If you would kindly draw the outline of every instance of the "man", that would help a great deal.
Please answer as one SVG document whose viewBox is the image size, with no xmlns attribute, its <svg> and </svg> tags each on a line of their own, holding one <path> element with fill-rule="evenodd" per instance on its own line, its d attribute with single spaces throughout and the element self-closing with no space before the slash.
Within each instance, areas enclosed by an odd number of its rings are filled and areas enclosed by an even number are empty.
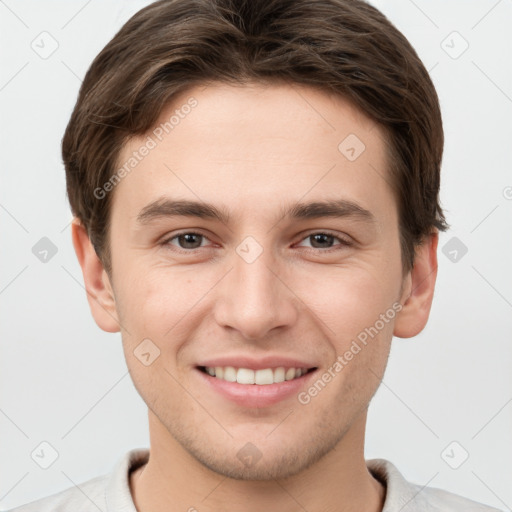
<svg viewBox="0 0 512 512">
<path fill-rule="evenodd" d="M 154 3 L 133 16 L 96 58 L 86 76 L 62 143 L 68 194 L 74 215 L 73 242 L 82 270 L 92 313 L 101 330 L 121 333 L 126 361 L 136 388 L 148 406 L 151 449 L 129 451 L 113 472 L 16 510 L 25 511 L 113 511 L 322 510 L 383 512 L 495 510 L 446 491 L 409 484 L 389 460 L 364 460 L 364 438 L 367 409 L 384 373 L 393 335 L 406 338 L 419 334 L 428 320 L 436 280 L 438 231 L 447 227 L 438 199 L 444 134 L 437 96 L 426 70 L 408 42 L 378 10 L 359 0 L 173 0 Z"/>
</svg>

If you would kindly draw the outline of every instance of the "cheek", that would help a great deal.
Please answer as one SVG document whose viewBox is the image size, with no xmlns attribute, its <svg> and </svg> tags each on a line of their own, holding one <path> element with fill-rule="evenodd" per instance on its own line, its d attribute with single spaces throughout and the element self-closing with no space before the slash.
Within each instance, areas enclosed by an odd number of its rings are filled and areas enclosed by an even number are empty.
<svg viewBox="0 0 512 512">
<path fill-rule="evenodd" d="M 397 300 L 400 288 L 399 273 L 390 268 L 388 272 L 373 265 L 362 265 L 357 268 L 355 267 L 340 269 L 336 272 L 329 272 L 329 275 L 319 279 L 307 279 L 307 283 L 316 283 L 315 286 L 302 285 L 298 294 L 303 301 L 322 322 L 326 335 L 340 344 L 339 349 L 366 329 L 372 327 L 379 320 L 380 315 L 388 313 L 385 325 L 378 324 L 379 330 L 384 335 L 392 332 L 392 321 L 394 317 L 393 303 Z"/>
<path fill-rule="evenodd" d="M 370 272 L 357 272 L 353 270 L 345 276 L 333 281 L 328 293 L 318 294 L 316 298 L 312 297 L 312 310 L 323 322 L 326 337 L 331 347 L 331 364 L 318 378 L 332 379 L 332 384 L 328 384 L 326 392 L 322 391 L 322 398 L 317 401 L 314 406 L 320 412 L 328 402 L 336 404 L 329 413 L 332 422 L 339 421 L 333 411 L 350 410 L 355 406 L 362 407 L 366 406 L 378 387 L 386 366 L 389 354 L 396 312 L 395 294 L 392 288 Z M 314 384 L 306 392 L 305 400 L 310 400 L 323 389 L 322 384 Z"/>
<path fill-rule="evenodd" d="M 153 266 L 148 268 L 128 269 L 125 275 L 129 275 L 130 279 L 118 287 L 118 312 L 130 343 L 140 342 L 141 337 L 147 337 L 151 339 L 161 347 L 168 346 L 172 339 L 179 339 L 179 335 L 187 326 L 187 321 L 195 316 L 197 310 L 201 310 L 201 302 L 219 278 L 209 273 L 199 273 L 195 270 Z"/>
<path fill-rule="evenodd" d="M 124 355 L 135 387 L 147 403 L 154 407 L 159 399 L 159 391 L 164 385 L 174 390 L 175 383 L 173 376 L 178 377 L 172 364 L 173 356 L 179 349 L 177 343 L 186 324 L 183 320 L 189 310 L 197 292 L 193 292 L 193 287 L 187 286 L 188 278 L 182 278 L 169 269 L 165 270 L 151 271 L 147 269 L 124 269 L 130 277 L 117 290 L 117 307 L 121 322 L 124 328 L 122 335 Z"/>
</svg>

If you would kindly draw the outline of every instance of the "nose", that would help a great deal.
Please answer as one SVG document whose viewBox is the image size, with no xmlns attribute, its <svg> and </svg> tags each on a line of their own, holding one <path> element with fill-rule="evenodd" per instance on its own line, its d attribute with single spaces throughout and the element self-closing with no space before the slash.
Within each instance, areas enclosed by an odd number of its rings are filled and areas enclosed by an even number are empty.
<svg viewBox="0 0 512 512">
<path fill-rule="evenodd" d="M 298 300 L 287 285 L 283 275 L 281 276 L 273 257 L 264 251 L 257 260 L 249 263 L 234 253 L 233 268 L 219 284 L 216 288 L 215 307 L 215 320 L 221 327 L 234 329 L 246 339 L 252 341 L 268 337 L 271 331 L 292 326 L 298 318 L 297 304 Z"/>
</svg>

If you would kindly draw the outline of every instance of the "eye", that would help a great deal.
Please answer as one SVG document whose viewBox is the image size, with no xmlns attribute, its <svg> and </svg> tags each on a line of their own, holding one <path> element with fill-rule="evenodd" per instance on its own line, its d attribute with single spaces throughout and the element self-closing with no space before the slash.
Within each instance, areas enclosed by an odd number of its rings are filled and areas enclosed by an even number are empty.
<svg viewBox="0 0 512 512">
<path fill-rule="evenodd" d="M 308 234 L 299 244 L 299 246 L 308 247 L 303 245 L 306 240 L 310 242 L 309 248 L 313 249 L 319 249 L 325 252 L 351 246 L 352 242 L 348 239 L 328 232 L 316 232 Z M 183 232 L 174 235 L 162 242 L 162 246 L 172 246 L 178 250 L 183 250 L 189 252 L 198 249 L 206 247 L 203 243 L 209 240 L 205 235 L 197 232 Z"/>
<path fill-rule="evenodd" d="M 178 246 L 178 248 L 186 250 L 187 249 L 192 249 L 190 250 L 201 248 L 203 240 L 208 240 L 205 235 L 199 233 L 193 232 L 183 232 L 172 237 L 164 241 L 162 245 L 171 245 Z M 178 243 L 173 243 L 175 241 Z"/>
<path fill-rule="evenodd" d="M 339 241 L 338 245 L 344 247 L 353 245 L 349 240 L 335 235 L 328 232 L 315 232 L 317 233 L 312 233 L 305 237 L 302 241 L 310 240 L 312 248 L 317 249 L 337 249 L 333 245 L 334 241 Z"/>
</svg>

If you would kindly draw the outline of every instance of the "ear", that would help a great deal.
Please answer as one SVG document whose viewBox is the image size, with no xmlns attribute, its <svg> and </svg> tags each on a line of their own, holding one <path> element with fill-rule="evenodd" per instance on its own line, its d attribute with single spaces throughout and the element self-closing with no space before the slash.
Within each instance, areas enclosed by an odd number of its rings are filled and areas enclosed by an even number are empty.
<svg viewBox="0 0 512 512">
<path fill-rule="evenodd" d="M 437 274 L 437 256 L 438 232 L 436 231 L 424 238 L 422 244 L 417 247 L 415 253 L 415 259 L 413 267 L 404 279 L 402 296 L 400 300 L 403 307 L 396 317 L 393 335 L 402 338 L 407 338 L 415 336 L 423 330 L 429 317 L 434 291 Z"/>
<path fill-rule="evenodd" d="M 115 303 L 115 299 L 109 277 L 96 253 L 85 228 L 77 218 L 74 218 L 72 224 L 72 240 L 77 257 L 82 270 L 88 302 L 93 316 L 98 326 L 104 331 L 113 333 L 120 331 L 119 322 Z"/>
</svg>

